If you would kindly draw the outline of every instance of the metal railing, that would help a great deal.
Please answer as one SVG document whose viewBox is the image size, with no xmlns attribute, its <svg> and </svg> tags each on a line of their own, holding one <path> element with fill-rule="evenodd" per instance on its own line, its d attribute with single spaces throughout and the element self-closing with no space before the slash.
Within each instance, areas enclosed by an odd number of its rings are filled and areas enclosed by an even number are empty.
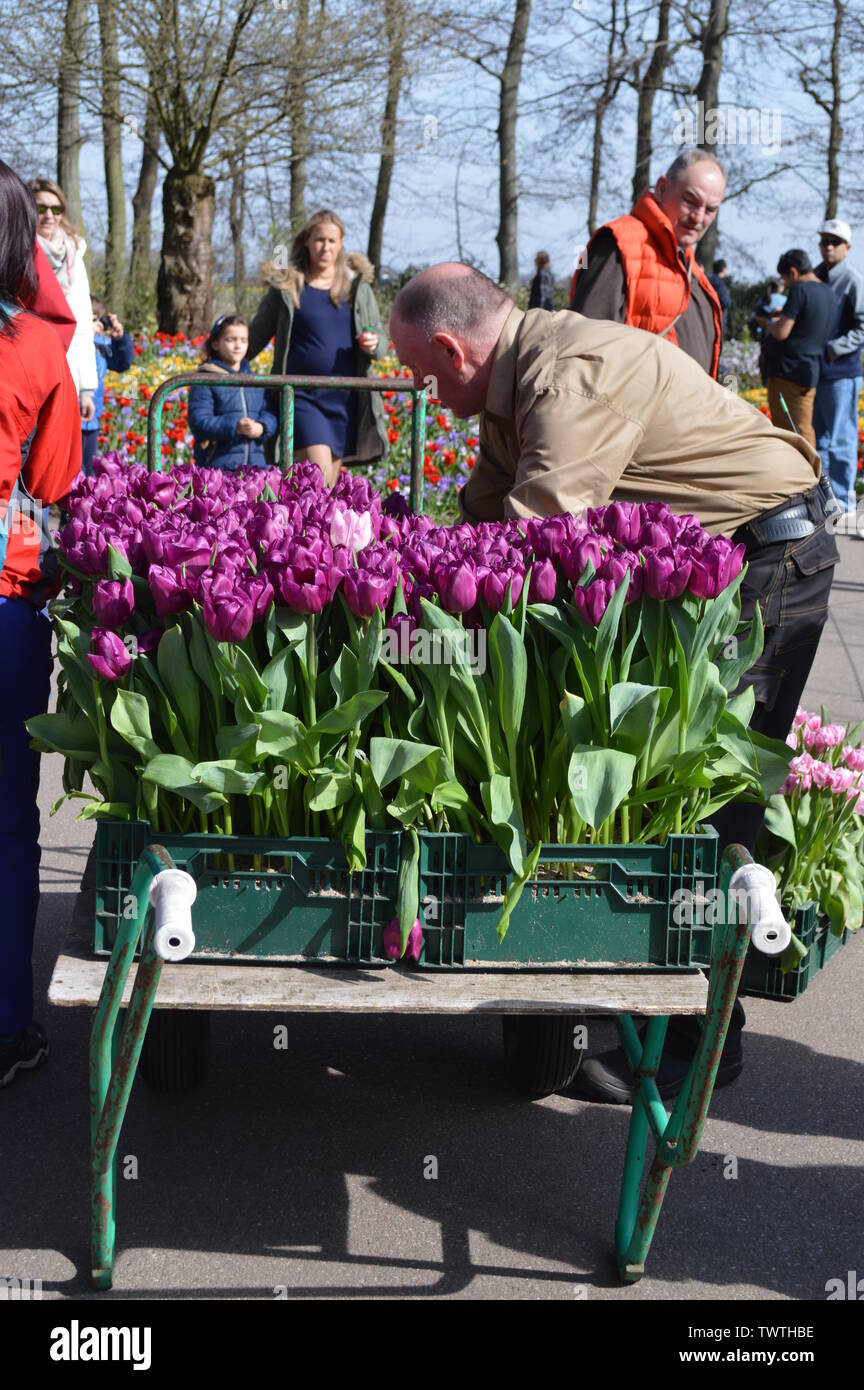
<svg viewBox="0 0 864 1390">
<path fill-rule="evenodd" d="M 405 378 L 369 378 L 236 374 L 227 377 L 197 370 L 168 377 L 156 388 L 149 403 L 147 438 L 147 466 L 150 471 L 162 471 L 162 413 L 166 398 L 181 388 L 196 385 L 278 389 L 280 402 L 278 439 L 280 448 L 279 466 L 284 470 L 290 467 L 293 451 L 295 390 L 333 389 L 403 393 L 412 396 L 410 491 L 411 511 L 422 513 L 424 484 L 423 464 L 425 447 L 426 415 L 426 390 L 408 383 Z"/>
</svg>

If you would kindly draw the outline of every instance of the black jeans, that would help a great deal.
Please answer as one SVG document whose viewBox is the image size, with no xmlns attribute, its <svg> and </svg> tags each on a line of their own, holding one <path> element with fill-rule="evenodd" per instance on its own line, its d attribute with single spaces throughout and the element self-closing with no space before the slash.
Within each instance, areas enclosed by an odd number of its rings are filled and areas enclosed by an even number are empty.
<svg viewBox="0 0 864 1390">
<path fill-rule="evenodd" d="M 801 539 L 760 546 L 754 543 L 746 555 L 748 569 L 741 587 L 742 619 L 752 618 L 757 602 L 761 610 L 765 634 L 763 654 L 742 679 L 739 689 L 753 685 L 756 703 L 750 727 L 770 737 L 783 740 L 789 731 L 814 660 L 826 618 L 834 568 L 839 559 L 834 533 L 821 523 L 813 535 Z M 740 843 L 753 852 L 764 815 L 763 808 L 735 802 L 710 818 L 718 833 L 721 851 L 729 842 Z"/>
</svg>

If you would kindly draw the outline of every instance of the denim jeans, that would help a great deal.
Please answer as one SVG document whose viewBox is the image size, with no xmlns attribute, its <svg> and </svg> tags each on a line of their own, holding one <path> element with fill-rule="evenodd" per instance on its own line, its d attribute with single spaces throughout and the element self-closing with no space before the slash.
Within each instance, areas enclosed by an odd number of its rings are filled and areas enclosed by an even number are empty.
<svg viewBox="0 0 864 1390">
<path fill-rule="evenodd" d="M 858 401 L 862 386 L 862 377 L 821 380 L 817 388 L 813 419 L 817 448 L 837 498 L 850 512 L 856 509 L 855 491 L 858 439 Z"/>
<path fill-rule="evenodd" d="M 50 695 L 51 629 L 47 616 L 22 599 L 0 598 L 0 894 L 0 1034 L 13 1033 L 31 1024 L 33 1017 L 32 949 L 39 898 L 39 813 L 38 809 L 39 755 L 31 750 L 24 720 L 47 710 Z"/>
</svg>

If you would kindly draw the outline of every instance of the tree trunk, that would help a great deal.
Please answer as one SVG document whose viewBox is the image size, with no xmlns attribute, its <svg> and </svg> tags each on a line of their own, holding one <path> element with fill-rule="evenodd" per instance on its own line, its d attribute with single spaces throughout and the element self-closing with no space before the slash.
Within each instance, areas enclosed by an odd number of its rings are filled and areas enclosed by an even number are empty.
<svg viewBox="0 0 864 1390">
<path fill-rule="evenodd" d="M 830 58 L 831 95 L 829 137 L 827 153 L 828 175 L 828 189 L 825 214 L 826 219 L 836 217 L 839 191 L 839 156 L 842 139 L 842 129 L 840 121 L 841 100 L 840 50 L 845 11 L 845 6 L 841 0 L 834 0 L 834 20 Z"/>
<path fill-rule="evenodd" d="M 157 313 L 159 330 L 170 333 L 180 332 L 191 338 L 209 330 L 213 319 L 212 273 L 213 265 L 212 232 L 215 203 L 215 186 L 211 177 L 201 173 L 188 173 L 172 168 L 166 176 L 163 186 L 163 240 L 157 284 Z"/>
<path fill-rule="evenodd" d="M 500 95 L 498 133 L 499 155 L 499 228 L 496 239 L 499 250 L 499 280 L 512 294 L 518 288 L 518 187 L 516 157 L 516 126 L 518 111 L 518 95 L 524 54 L 531 11 L 531 0 L 516 0 L 515 10 L 506 59 L 500 81 Z"/>
<path fill-rule="evenodd" d="M 648 67 L 638 89 L 636 158 L 632 189 L 633 203 L 650 185 L 650 167 L 653 138 L 653 107 L 669 58 L 668 43 L 671 0 L 661 0 L 658 15 L 657 35 Z"/>
<path fill-rule="evenodd" d="M 403 0 L 384 0 L 385 18 L 388 49 L 388 67 L 386 97 L 381 127 L 381 152 L 375 196 L 371 215 L 367 254 L 373 265 L 377 282 L 380 272 L 384 226 L 395 159 L 395 145 L 398 101 L 404 74 L 404 43 L 406 18 Z"/>
<path fill-rule="evenodd" d="M 600 180 L 601 176 L 603 148 L 603 128 L 606 112 L 620 85 L 620 77 L 615 76 L 615 48 L 618 37 L 617 26 L 617 0 L 612 0 L 610 23 L 610 33 L 604 82 L 595 107 L 592 142 L 592 157 L 588 209 L 588 237 L 592 236 L 597 226 Z"/>
<path fill-rule="evenodd" d="M 99 29 L 102 54 L 102 125 L 104 162 L 107 196 L 108 226 L 105 251 L 105 301 L 122 321 L 124 315 L 125 293 L 126 213 L 122 155 L 122 136 L 123 128 L 120 110 L 120 78 L 116 16 L 113 0 L 98 0 Z"/>
<path fill-rule="evenodd" d="M 133 214 L 132 244 L 129 271 L 129 312 L 134 328 L 142 326 L 152 293 L 151 274 L 151 210 L 158 174 L 158 151 L 161 133 L 158 112 L 152 94 L 154 78 L 151 73 L 143 137 L 143 147 L 137 187 L 132 200 Z"/>
<path fill-rule="evenodd" d="M 709 17 L 703 33 L 703 64 L 696 93 L 697 101 L 702 102 L 706 127 L 709 111 L 717 108 L 724 39 L 728 28 L 728 0 L 710 0 Z M 715 258 L 719 229 L 719 213 L 697 246 L 697 256 L 703 266 L 711 267 Z M 703 140 L 699 146 L 716 154 L 715 142 Z"/>
<path fill-rule="evenodd" d="M 308 131 L 306 110 L 305 74 L 308 45 L 309 0 L 297 0 L 297 15 L 291 67 L 290 140 L 289 174 L 290 178 L 290 217 L 292 238 L 305 225 L 307 218 L 305 201 L 306 181 L 306 163 L 308 148 Z"/>
<path fill-rule="evenodd" d="M 245 309 L 246 287 L 245 257 L 243 240 L 245 213 L 245 162 L 242 152 L 230 158 L 231 185 L 229 203 L 229 221 L 233 252 L 233 276 L 234 302 L 238 313 L 242 315 Z"/>
<path fill-rule="evenodd" d="M 79 154 L 82 141 L 79 122 L 82 61 L 87 29 L 88 0 L 67 0 L 63 30 L 58 77 L 57 181 L 65 194 L 68 219 L 83 233 L 79 175 Z"/>
</svg>

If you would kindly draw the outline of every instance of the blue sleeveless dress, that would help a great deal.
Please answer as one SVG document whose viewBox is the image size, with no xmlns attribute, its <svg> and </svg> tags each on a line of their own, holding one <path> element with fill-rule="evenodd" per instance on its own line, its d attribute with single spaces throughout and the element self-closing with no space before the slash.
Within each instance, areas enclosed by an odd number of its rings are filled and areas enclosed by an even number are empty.
<svg viewBox="0 0 864 1390">
<path fill-rule="evenodd" d="M 355 353 L 353 308 L 349 301 L 334 307 L 328 290 L 304 285 L 293 320 L 291 339 L 285 370 L 287 374 L 326 376 L 353 376 L 355 372 Z M 299 390 L 295 393 L 294 452 L 315 444 L 329 445 L 335 459 L 352 455 L 356 446 L 357 395 L 349 390 L 317 389 L 306 392 Z"/>
</svg>

